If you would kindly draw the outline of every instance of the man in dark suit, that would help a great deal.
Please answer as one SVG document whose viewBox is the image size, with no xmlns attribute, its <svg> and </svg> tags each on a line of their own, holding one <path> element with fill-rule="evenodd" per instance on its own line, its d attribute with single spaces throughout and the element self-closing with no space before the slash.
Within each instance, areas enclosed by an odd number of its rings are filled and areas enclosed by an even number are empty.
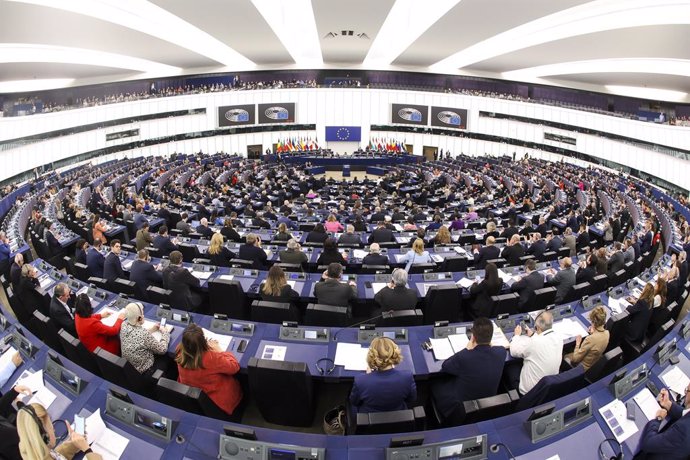
<svg viewBox="0 0 690 460">
<path fill-rule="evenodd" d="M 565 257 L 560 260 L 560 270 L 552 276 L 549 276 L 546 284 L 549 286 L 556 286 L 557 291 L 554 303 L 559 304 L 563 303 L 575 282 L 576 277 L 575 272 L 572 268 L 572 259 L 569 257 Z"/>
<path fill-rule="evenodd" d="M 171 300 L 171 307 L 191 311 L 196 311 L 201 304 L 202 298 L 200 294 L 191 290 L 191 288 L 200 288 L 200 283 L 199 279 L 193 276 L 187 269 L 182 266 L 182 253 L 178 251 L 174 251 L 170 253 L 170 263 L 163 271 L 162 275 L 163 287 L 172 291 Z"/>
<path fill-rule="evenodd" d="M 173 251 L 179 250 L 177 246 L 170 238 L 168 234 L 168 226 L 162 225 L 159 229 L 158 234 L 153 241 L 153 247 L 157 249 L 159 257 L 167 257 Z"/>
<path fill-rule="evenodd" d="M 678 460 L 690 458 L 690 416 L 688 410 L 683 407 L 690 407 L 690 387 L 687 387 L 683 396 L 684 406 L 674 403 L 670 396 L 667 389 L 662 389 L 659 395 L 659 403 L 660 407 L 655 417 L 645 425 L 640 438 L 639 451 L 634 458 L 640 460 Z"/>
<path fill-rule="evenodd" d="M 643 233 L 639 240 L 640 242 L 640 253 L 643 254 L 651 249 L 653 237 L 652 224 L 649 222 L 647 222 Z"/>
<path fill-rule="evenodd" d="M 586 260 L 581 260 L 579 263 L 579 269 L 576 273 L 576 284 L 587 282 L 592 283 L 593 279 L 596 275 L 596 266 L 598 262 L 598 257 L 594 253 L 590 253 Z"/>
<path fill-rule="evenodd" d="M 94 246 L 88 250 L 86 257 L 89 275 L 94 277 L 103 278 L 105 257 L 101 254 L 102 242 L 98 237 L 94 241 Z"/>
<path fill-rule="evenodd" d="M 495 246 L 495 239 L 492 235 L 486 238 L 486 245 L 480 248 L 474 250 L 474 269 L 484 269 L 488 261 L 499 258 L 500 254 L 499 248 Z"/>
<path fill-rule="evenodd" d="M 380 247 L 378 243 L 372 243 L 369 248 L 370 253 L 365 256 L 362 260 L 362 264 L 371 265 L 389 265 L 389 260 L 387 256 L 380 253 Z"/>
<path fill-rule="evenodd" d="M 472 327 L 472 336 L 466 348 L 457 352 L 452 356 L 443 362 L 441 371 L 449 377 L 435 383 L 431 389 L 433 399 L 446 424 L 453 425 L 458 425 L 462 423 L 465 415 L 463 401 L 479 399 L 496 395 L 500 382 L 506 357 L 506 349 L 499 346 L 491 346 L 491 341 L 493 334 L 493 324 L 489 319 L 480 317 L 475 320 Z"/>
<path fill-rule="evenodd" d="M 195 231 L 201 235 L 202 235 L 202 237 L 210 239 L 214 233 L 212 229 L 208 226 L 208 221 L 206 218 L 202 218 L 200 222 L 200 225 L 196 227 Z"/>
<path fill-rule="evenodd" d="M 636 234 L 631 235 L 631 244 L 633 248 L 635 261 L 639 258 L 642 253 L 640 244 L 638 238 Z"/>
<path fill-rule="evenodd" d="M 547 221 L 545 217 L 540 217 L 539 219 L 539 223 L 535 231 L 539 233 L 540 233 L 541 237 L 544 238 L 546 237 L 548 229 L 547 225 Z"/>
<path fill-rule="evenodd" d="M 354 233 L 355 230 L 353 224 L 348 224 L 346 227 L 346 232 L 341 235 L 338 240 L 338 245 L 344 245 L 342 244 L 353 245 L 361 245 L 361 238 L 359 234 Z"/>
<path fill-rule="evenodd" d="M 240 260 L 241 259 L 254 261 L 252 267 L 258 269 L 262 268 L 265 264 L 267 260 L 267 255 L 261 246 L 261 240 L 259 236 L 253 233 L 251 233 L 246 236 L 246 243 L 240 246 L 239 255 Z"/>
<path fill-rule="evenodd" d="M 544 278 L 542 274 L 536 271 L 536 262 L 532 259 L 526 261 L 525 266 L 525 275 L 511 286 L 511 291 L 519 294 L 520 298 L 518 302 L 518 307 L 520 311 L 525 312 L 530 310 L 529 302 L 533 299 L 534 292 L 539 289 L 543 288 L 544 284 Z"/>
<path fill-rule="evenodd" d="M 308 263 L 308 255 L 301 250 L 301 245 L 293 238 L 287 241 L 287 249 L 279 252 L 279 259 L 281 263 L 300 264 L 300 265 Z"/>
<path fill-rule="evenodd" d="M 550 236 L 547 237 L 546 253 L 551 251 L 556 252 L 562 247 L 563 243 L 562 239 L 558 235 L 558 230 L 554 227 Z"/>
<path fill-rule="evenodd" d="M 44 235 L 48 246 L 50 250 L 50 254 L 54 257 L 64 255 L 64 249 L 53 233 L 54 228 L 54 224 L 50 221 L 46 220 Z"/>
<path fill-rule="evenodd" d="M 262 212 L 257 212 L 257 213 L 256 217 L 252 220 L 252 224 L 257 227 L 265 229 L 270 229 L 271 227 L 270 223 L 264 219 L 264 213 Z"/>
<path fill-rule="evenodd" d="M 375 243 L 394 242 L 395 240 L 393 233 L 390 229 L 386 228 L 385 223 L 381 221 L 379 222 L 377 227 L 370 235 L 368 239 L 369 244 Z"/>
<path fill-rule="evenodd" d="M 344 306 L 349 307 L 349 302 L 357 299 L 357 287 L 355 282 L 351 281 L 347 284 L 340 282 L 343 268 L 341 264 L 335 262 L 328 265 L 328 269 L 322 274 L 322 279 L 314 286 L 314 294 L 319 304 L 323 304 L 337 306 Z"/>
<path fill-rule="evenodd" d="M 110 253 L 106 257 L 104 263 L 103 278 L 110 282 L 114 281 L 117 278 L 127 279 L 122 267 L 121 262 L 119 257 L 121 252 L 121 242 L 117 239 L 112 239 L 110 245 L 111 249 Z"/>
<path fill-rule="evenodd" d="M 167 209 L 167 205 L 165 202 L 161 202 L 160 207 L 157 214 L 159 218 L 163 219 L 164 221 L 164 225 L 169 226 L 171 221 L 171 214 L 169 210 Z"/>
<path fill-rule="evenodd" d="M 525 255 L 525 251 L 524 247 L 520 243 L 520 235 L 516 234 L 513 234 L 508 243 L 503 249 L 500 257 L 507 261 L 508 266 L 518 266 L 521 262 L 520 258 Z"/>
<path fill-rule="evenodd" d="M 189 215 L 185 212 L 181 214 L 181 219 L 176 225 L 176 230 L 180 230 L 181 231 L 183 235 L 187 235 L 190 233 L 192 233 L 193 229 L 191 225 L 187 222 L 188 216 Z"/>
<path fill-rule="evenodd" d="M 370 217 L 370 223 L 376 223 L 384 220 L 385 216 L 385 213 L 381 212 L 381 208 L 380 207 L 376 207 L 373 214 Z"/>
<path fill-rule="evenodd" d="M 590 238 L 585 224 L 581 224 L 577 236 L 576 243 L 577 250 L 590 246 Z"/>
<path fill-rule="evenodd" d="M 515 221 L 512 217 L 509 221 L 509 225 L 503 231 L 500 235 L 501 236 L 499 237 L 506 238 L 506 241 L 510 241 L 514 235 L 518 233 L 518 229 L 515 225 Z"/>
<path fill-rule="evenodd" d="M 383 312 L 394 310 L 408 310 L 415 309 L 418 301 L 417 291 L 407 287 L 408 274 L 403 268 L 396 268 L 393 272 L 391 282 L 376 293 L 374 299 L 378 304 Z"/>
<path fill-rule="evenodd" d="M 53 297 L 51 301 L 49 309 L 50 317 L 55 324 L 58 330 L 61 328 L 70 333 L 72 336 L 77 337 L 74 319 L 74 314 L 72 309 L 68 304 L 71 293 L 69 287 L 64 283 L 58 283 L 55 287 Z"/>
<path fill-rule="evenodd" d="M 546 251 L 546 244 L 545 242 L 539 233 L 533 233 L 531 243 L 526 252 L 527 255 L 534 255 L 535 259 L 539 260 L 542 259 L 543 255 Z"/>
<path fill-rule="evenodd" d="M 614 250 L 608 261 L 607 275 L 610 276 L 614 274 L 618 271 L 625 268 L 625 261 L 624 256 L 621 250 L 621 243 L 617 241 L 613 244 Z"/>
<path fill-rule="evenodd" d="M 137 259 L 131 264 L 129 280 L 135 282 L 138 294 L 140 299 L 145 300 L 147 299 L 146 291 L 149 286 L 153 285 L 162 286 L 162 273 L 156 270 L 150 262 L 149 253 L 147 249 L 143 249 L 137 252 Z"/>
</svg>

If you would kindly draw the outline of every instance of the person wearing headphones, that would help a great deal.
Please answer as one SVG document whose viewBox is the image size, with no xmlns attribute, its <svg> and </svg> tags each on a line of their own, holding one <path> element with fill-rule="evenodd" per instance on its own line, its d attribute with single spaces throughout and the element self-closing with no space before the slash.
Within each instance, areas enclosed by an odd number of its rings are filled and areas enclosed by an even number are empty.
<svg viewBox="0 0 690 460">
<path fill-rule="evenodd" d="M 44 406 L 34 403 L 23 407 L 18 411 L 16 422 L 19 439 L 19 450 L 23 460 L 39 460 L 62 459 L 70 460 L 82 452 L 87 460 L 98 460 L 103 459 L 101 455 L 92 451 L 86 437 L 74 432 L 69 423 L 65 422 L 69 435 L 69 439 L 56 446 L 56 438 L 53 424 Z"/>
<path fill-rule="evenodd" d="M 349 400 L 354 412 L 368 413 L 401 410 L 409 408 L 417 398 L 417 390 L 412 372 L 394 369 L 403 359 L 400 349 L 392 339 L 385 337 L 376 337 L 371 342 L 367 356 L 367 369 L 365 374 L 356 375 Z"/>
<path fill-rule="evenodd" d="M 667 389 L 662 389 L 659 395 L 658 400 L 660 407 L 656 414 L 656 418 L 649 421 L 645 426 L 640 438 L 639 450 L 633 459 L 640 460 L 678 460 L 690 458 L 690 414 L 690 384 L 682 396 L 682 405 L 673 402 Z"/>
<path fill-rule="evenodd" d="M 161 328 L 157 322 L 149 329 L 142 327 L 145 321 L 143 304 L 137 302 L 128 304 L 125 308 L 125 320 L 122 324 L 120 331 L 120 343 L 122 355 L 138 371 L 143 374 L 151 375 L 157 370 L 162 370 L 165 374 L 169 368 L 170 360 L 166 355 L 170 339 L 170 328 L 166 327 Z M 160 332 L 160 339 L 156 338 L 152 333 Z"/>
<path fill-rule="evenodd" d="M 14 419 L 15 413 L 12 407 L 12 403 L 21 395 L 21 397 L 32 395 L 31 388 L 21 385 L 16 385 L 0 397 L 0 458 L 8 460 L 22 460 L 19 450 L 19 439 L 16 426 L 10 420 Z"/>
</svg>

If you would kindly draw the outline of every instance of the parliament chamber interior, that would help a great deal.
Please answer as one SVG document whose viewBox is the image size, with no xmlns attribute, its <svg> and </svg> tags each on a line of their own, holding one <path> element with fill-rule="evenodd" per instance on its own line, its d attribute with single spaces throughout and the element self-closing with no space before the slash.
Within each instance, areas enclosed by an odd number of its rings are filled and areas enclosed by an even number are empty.
<svg viewBox="0 0 690 460">
<path fill-rule="evenodd" d="M 687 256 L 690 246 L 690 102 L 686 72 L 665 65 L 686 65 L 678 38 L 689 31 L 676 18 L 690 16 L 690 2 L 640 1 L 634 14 L 625 2 L 610 0 L 514 3 L 503 0 L 350 2 L 254 0 L 231 2 L 78 1 L 55 5 L 36 0 L 0 0 L 0 11 L 13 22 L 0 36 L 0 352 L 0 459 L 474 460 L 487 459 L 690 459 L 690 319 L 686 318 L 690 284 Z M 498 14 L 490 28 L 485 14 Z"/>
</svg>

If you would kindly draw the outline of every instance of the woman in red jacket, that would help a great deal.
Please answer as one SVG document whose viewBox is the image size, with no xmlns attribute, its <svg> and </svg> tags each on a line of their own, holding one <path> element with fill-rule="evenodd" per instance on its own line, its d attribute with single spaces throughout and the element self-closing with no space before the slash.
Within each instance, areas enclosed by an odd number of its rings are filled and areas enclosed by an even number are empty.
<svg viewBox="0 0 690 460">
<path fill-rule="evenodd" d="M 240 371 L 240 365 L 232 353 L 221 350 L 216 340 L 206 340 L 202 328 L 192 323 L 185 330 L 176 351 L 176 359 L 179 374 L 178 381 L 184 384 L 199 388 L 204 391 L 215 404 L 228 414 L 232 414 L 242 399 L 242 391 L 239 383 L 233 376 Z"/>
<path fill-rule="evenodd" d="M 112 314 L 106 311 L 102 314 L 93 314 L 92 306 L 89 297 L 85 294 L 81 294 L 76 298 L 75 309 L 75 324 L 78 337 L 88 351 L 93 352 L 99 347 L 115 355 L 120 355 L 120 345 L 119 334 L 122 323 L 125 317 L 124 311 L 119 314 L 114 324 L 109 326 L 101 322 L 101 319 L 106 318 Z"/>
</svg>

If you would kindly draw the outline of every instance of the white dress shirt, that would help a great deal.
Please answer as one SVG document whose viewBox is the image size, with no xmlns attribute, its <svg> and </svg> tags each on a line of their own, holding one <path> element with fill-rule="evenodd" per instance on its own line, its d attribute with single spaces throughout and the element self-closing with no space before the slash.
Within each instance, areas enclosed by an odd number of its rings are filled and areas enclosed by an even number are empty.
<svg viewBox="0 0 690 460">
<path fill-rule="evenodd" d="M 525 334 L 518 336 L 514 336 L 510 345 L 510 352 L 512 357 L 519 358 L 523 358 L 523 364 L 520 376 L 519 392 L 522 396 L 528 392 L 538 383 L 541 378 L 545 376 L 558 374 L 562 358 L 563 341 L 561 336 L 554 333 L 551 329 L 541 333 L 534 333 L 530 338 Z"/>
</svg>

